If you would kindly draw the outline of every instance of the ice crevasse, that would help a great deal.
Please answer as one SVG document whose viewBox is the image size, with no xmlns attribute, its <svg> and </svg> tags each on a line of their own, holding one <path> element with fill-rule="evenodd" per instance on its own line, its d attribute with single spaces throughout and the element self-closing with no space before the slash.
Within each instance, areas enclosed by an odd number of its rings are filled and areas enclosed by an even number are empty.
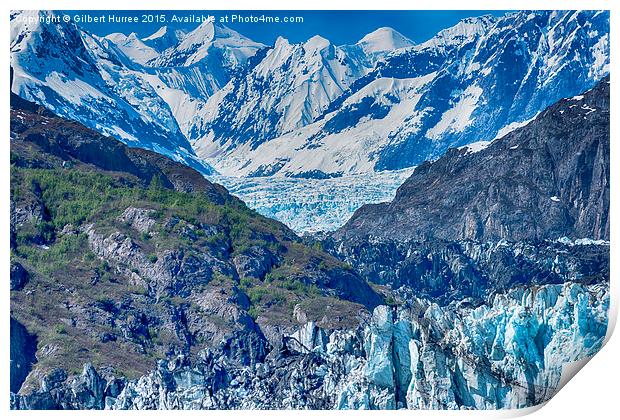
<svg viewBox="0 0 620 420">
<path fill-rule="evenodd" d="M 607 285 L 585 286 L 573 282 L 562 285 L 547 285 L 536 288 L 517 289 L 502 295 L 496 295 L 491 304 L 473 308 L 458 304 L 444 307 L 418 299 L 408 308 L 377 307 L 362 334 L 364 352 L 359 357 L 345 349 L 354 347 L 355 334 L 335 332 L 317 344 L 317 328 L 309 323 L 297 334 L 301 342 L 317 351 L 326 353 L 327 358 L 343 366 L 346 373 L 334 386 L 336 394 L 336 409 L 394 409 L 398 408 L 421 409 L 455 409 L 464 408 L 487 409 L 523 408 L 541 403 L 551 398 L 558 388 L 564 365 L 592 355 L 600 349 L 606 332 L 609 295 Z"/>
</svg>

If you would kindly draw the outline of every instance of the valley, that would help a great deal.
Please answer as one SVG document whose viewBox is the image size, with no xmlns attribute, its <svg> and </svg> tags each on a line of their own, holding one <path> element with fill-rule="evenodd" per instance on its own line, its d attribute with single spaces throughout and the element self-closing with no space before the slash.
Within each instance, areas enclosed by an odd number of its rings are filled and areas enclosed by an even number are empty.
<svg viewBox="0 0 620 420">
<path fill-rule="evenodd" d="M 10 173 L 10 336 L 11 410 L 128 409 L 519 409 L 545 403 L 557 392 L 567 366 L 596 354 L 605 342 L 610 302 L 610 131 L 609 12 L 602 11 L 522 11 L 465 18 L 423 42 L 414 42 L 391 27 L 379 27 L 352 44 L 338 45 L 318 34 L 296 44 L 280 35 L 271 46 L 251 39 L 226 26 L 206 21 L 184 29 L 163 25 L 147 36 L 117 32 L 95 35 L 74 24 L 51 24 L 54 12 L 11 12 Z"/>
</svg>

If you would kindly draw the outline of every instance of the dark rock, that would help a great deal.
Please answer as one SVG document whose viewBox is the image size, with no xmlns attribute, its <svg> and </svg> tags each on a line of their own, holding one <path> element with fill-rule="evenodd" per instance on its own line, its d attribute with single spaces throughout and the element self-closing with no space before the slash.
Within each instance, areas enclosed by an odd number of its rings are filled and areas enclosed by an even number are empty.
<svg viewBox="0 0 620 420">
<path fill-rule="evenodd" d="M 255 245 L 242 253 L 233 257 L 233 262 L 239 277 L 250 277 L 261 280 L 264 279 L 265 274 L 270 271 L 272 267 L 278 263 L 278 259 L 276 257 L 269 249 L 256 246 Z"/>
<path fill-rule="evenodd" d="M 31 410 L 54 410 L 62 408 L 54 399 L 49 392 L 37 392 L 24 396 L 14 395 L 14 405 L 10 408 L 14 409 Z"/>
<path fill-rule="evenodd" d="M 607 77 L 591 90 L 576 98 L 562 100 L 545 110 L 532 122 L 491 143 L 486 149 L 473 153 L 467 148 L 450 149 L 446 155 L 434 162 L 421 164 L 398 190 L 395 199 L 389 203 L 366 205 L 357 210 L 348 223 L 336 232 L 335 237 L 339 239 L 368 236 L 395 239 L 412 239 L 421 241 L 429 239 L 495 241 L 502 239 L 513 241 L 555 239 L 565 236 L 575 238 L 609 239 L 609 160 L 610 150 L 609 117 L 609 78 Z"/>
<path fill-rule="evenodd" d="M 260 331 L 258 329 L 248 332 L 237 331 L 225 336 L 219 346 L 219 350 L 230 362 L 244 366 L 248 366 L 253 365 L 264 360 L 270 349 L 270 347 L 267 341 Z"/>
<path fill-rule="evenodd" d="M 480 243 L 475 241 L 404 241 L 381 239 L 354 238 L 346 241 L 325 240 L 323 244 L 325 249 L 353 266 L 365 278 L 378 284 L 387 285 L 393 290 L 402 289 L 413 295 L 426 297 L 443 304 L 471 297 L 478 303 L 492 293 L 503 291 L 519 285 L 542 284 L 558 284 L 577 279 L 585 284 L 607 281 L 609 277 L 609 245 L 569 245 L 555 241 L 536 243 L 510 243 L 505 241 Z"/>
<path fill-rule="evenodd" d="M 113 342 L 117 340 L 117 338 L 115 334 L 108 333 L 104 333 L 100 335 L 100 340 L 102 343 Z"/>
<path fill-rule="evenodd" d="M 29 275 L 25 268 L 18 262 L 12 262 L 10 270 L 10 290 L 18 290 L 22 289 L 24 285 L 29 281 Z"/>
<path fill-rule="evenodd" d="M 10 388 L 11 392 L 17 393 L 20 389 L 24 381 L 30 372 L 33 364 L 37 361 L 35 354 L 37 349 L 37 340 L 35 336 L 30 334 L 23 325 L 11 317 L 10 320 Z"/>
<path fill-rule="evenodd" d="M 43 378 L 41 382 L 41 390 L 48 392 L 60 388 L 68 378 L 67 372 L 63 369 L 57 369 L 54 369 Z"/>
</svg>

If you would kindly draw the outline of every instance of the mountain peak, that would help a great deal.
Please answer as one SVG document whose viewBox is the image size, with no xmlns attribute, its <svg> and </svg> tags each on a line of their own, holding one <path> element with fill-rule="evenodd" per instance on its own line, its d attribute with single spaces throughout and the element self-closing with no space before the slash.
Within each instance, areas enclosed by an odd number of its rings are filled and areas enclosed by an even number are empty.
<svg viewBox="0 0 620 420">
<path fill-rule="evenodd" d="M 198 26 L 194 31 L 190 32 L 189 36 L 196 40 L 200 36 L 202 36 L 202 42 L 209 42 L 213 41 L 218 33 L 217 29 L 223 28 L 221 26 L 217 25 L 213 22 L 209 21 L 205 21 Z"/>
<path fill-rule="evenodd" d="M 323 50 L 331 45 L 330 41 L 323 37 L 319 35 L 315 35 L 309 39 L 304 43 L 304 49 L 307 51 Z"/>
<path fill-rule="evenodd" d="M 284 36 L 278 36 L 274 44 L 275 47 L 283 45 L 290 45 L 290 43 L 288 39 L 283 37 Z"/>
<path fill-rule="evenodd" d="M 194 43 L 206 43 L 213 42 L 217 40 L 232 38 L 233 39 L 248 39 L 236 31 L 235 31 L 221 24 L 209 21 L 205 21 L 187 35 L 188 40 L 190 37 Z"/>
<path fill-rule="evenodd" d="M 162 37 L 168 34 L 168 26 L 164 25 L 155 32 L 149 36 L 142 39 L 144 41 L 148 41 L 157 39 Z"/>
<path fill-rule="evenodd" d="M 143 42 L 135 32 L 131 32 L 128 36 L 122 33 L 113 33 L 106 36 L 103 38 L 116 45 L 119 50 L 130 59 L 136 63 L 143 65 L 159 56 L 158 51 L 150 46 Z"/>
<path fill-rule="evenodd" d="M 394 29 L 389 27 L 381 27 L 363 37 L 357 44 L 363 48 L 366 52 L 371 53 L 388 51 L 413 46 L 415 43 Z"/>
<path fill-rule="evenodd" d="M 115 32 L 104 36 L 103 39 L 106 39 L 116 44 L 122 42 L 124 42 L 127 38 L 128 37 L 124 34 L 119 32 Z"/>
<path fill-rule="evenodd" d="M 235 64 L 243 63 L 259 49 L 264 47 L 263 44 L 255 42 L 235 31 L 223 25 L 207 21 L 202 23 L 194 30 L 182 36 L 180 43 L 164 53 L 158 65 L 163 66 L 188 66 L 196 64 L 209 56 L 209 51 L 213 48 L 219 49 L 226 52 L 230 63 Z"/>
<path fill-rule="evenodd" d="M 461 20 L 456 24 L 451 27 L 442 30 L 435 36 L 421 45 L 427 47 L 435 48 L 441 45 L 455 45 L 460 44 L 465 40 L 472 40 L 488 32 L 491 27 L 497 22 L 497 18 L 490 15 L 485 15 L 477 17 L 468 17 Z"/>
<path fill-rule="evenodd" d="M 185 32 L 179 29 L 174 30 L 167 26 L 163 26 L 148 37 L 142 38 L 142 42 L 143 42 L 150 47 L 161 53 L 165 50 L 171 47 L 178 45 L 185 35 Z"/>
</svg>

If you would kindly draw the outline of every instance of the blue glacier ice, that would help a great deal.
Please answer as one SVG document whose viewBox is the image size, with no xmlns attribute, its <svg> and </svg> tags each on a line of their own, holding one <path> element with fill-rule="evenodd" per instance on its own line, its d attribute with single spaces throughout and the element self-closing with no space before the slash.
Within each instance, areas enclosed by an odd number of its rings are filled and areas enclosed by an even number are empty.
<svg viewBox="0 0 620 420">
<path fill-rule="evenodd" d="M 397 189 L 411 174 L 415 168 L 410 168 L 403 170 L 351 175 L 327 179 L 288 178 L 279 176 L 250 178 L 210 175 L 209 180 L 222 184 L 233 194 L 239 197 L 251 208 L 263 215 L 281 221 L 298 233 L 305 233 L 325 231 L 332 231 L 344 224 L 358 208 L 365 204 L 369 204 L 389 201 L 393 199 Z"/>
<path fill-rule="evenodd" d="M 420 300 L 414 301 L 410 309 L 397 309 L 381 306 L 374 310 L 370 324 L 365 331 L 366 357 L 358 358 L 338 388 L 338 408 L 385 408 L 442 409 L 475 408 L 479 409 L 522 408 L 540 403 L 552 397 L 558 388 L 565 365 L 593 355 L 601 346 L 606 332 L 609 298 L 607 286 L 585 286 L 573 283 L 516 289 L 504 295 L 497 295 L 492 303 L 475 308 L 443 307 Z"/>
</svg>

